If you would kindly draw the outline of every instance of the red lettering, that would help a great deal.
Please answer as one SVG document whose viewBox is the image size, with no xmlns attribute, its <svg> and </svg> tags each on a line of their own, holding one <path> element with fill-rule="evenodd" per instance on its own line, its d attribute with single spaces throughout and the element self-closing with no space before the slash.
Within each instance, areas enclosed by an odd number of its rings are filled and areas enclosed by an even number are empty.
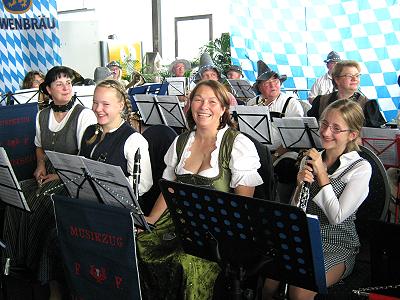
<svg viewBox="0 0 400 300">
<path fill-rule="evenodd" d="M 116 288 L 119 289 L 121 285 L 123 280 L 122 277 L 118 276 L 114 276 L 115 278 L 115 280 Z"/>
</svg>

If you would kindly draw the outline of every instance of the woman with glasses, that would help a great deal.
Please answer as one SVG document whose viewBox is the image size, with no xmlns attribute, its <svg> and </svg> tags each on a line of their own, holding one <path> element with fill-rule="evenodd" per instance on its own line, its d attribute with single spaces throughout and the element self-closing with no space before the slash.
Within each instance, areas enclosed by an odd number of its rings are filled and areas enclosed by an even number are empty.
<svg viewBox="0 0 400 300">
<path fill-rule="evenodd" d="M 358 154 L 359 148 L 357 142 L 364 120 L 362 108 L 356 102 L 344 99 L 336 101 L 328 106 L 321 115 L 319 132 L 323 150 L 320 152 L 315 149 L 311 149 L 306 152 L 306 156 L 302 161 L 297 178 L 297 187 L 291 204 L 302 207 L 306 213 L 318 216 L 320 223 L 327 287 L 331 286 L 347 276 L 352 272 L 360 244 L 354 221 L 356 212 L 369 193 L 369 182 L 372 171 L 370 164 Z M 314 299 L 316 292 L 291 285 L 289 291 L 290 299 Z M 263 291 L 263 299 L 272 299 L 279 283 L 272 279 L 266 279 Z M 300 192 L 304 182 L 310 184 L 310 196 L 308 201 L 300 203 Z"/>
<path fill-rule="evenodd" d="M 342 60 L 344 61 L 337 62 L 332 72 L 333 84 L 337 90 L 329 94 L 325 95 L 319 95 L 313 100 L 311 109 L 307 113 L 308 117 L 315 117 L 318 121 L 324 109 L 331 103 L 339 99 L 347 99 L 352 100 L 358 103 L 363 108 L 365 104 L 368 100 L 359 90 L 361 68 L 358 62 L 351 60 Z"/>
</svg>

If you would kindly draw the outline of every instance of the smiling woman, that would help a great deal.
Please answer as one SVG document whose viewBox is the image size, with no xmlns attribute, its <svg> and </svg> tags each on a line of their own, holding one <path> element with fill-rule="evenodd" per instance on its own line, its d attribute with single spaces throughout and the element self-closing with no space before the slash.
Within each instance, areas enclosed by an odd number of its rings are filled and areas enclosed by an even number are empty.
<svg viewBox="0 0 400 300">
<path fill-rule="evenodd" d="M 259 158 L 255 146 L 247 137 L 235 130 L 229 114 L 229 97 L 224 86 L 216 80 L 205 80 L 199 82 L 190 95 L 190 107 L 187 116 L 190 131 L 182 134 L 175 139 L 164 158 L 166 165 L 163 175 L 164 179 L 186 183 L 246 196 L 253 196 L 255 186 L 262 184 L 262 180 L 257 171 L 260 166 Z M 150 233 L 144 232 L 138 235 L 138 254 L 143 293 L 145 298 L 150 299 L 212 299 L 214 283 L 220 271 L 219 267 L 216 263 L 192 256 L 184 253 L 176 236 L 174 226 L 170 217 L 169 212 L 162 194 L 161 193 L 147 219 L 148 223 L 154 223 L 157 227 Z"/>
</svg>

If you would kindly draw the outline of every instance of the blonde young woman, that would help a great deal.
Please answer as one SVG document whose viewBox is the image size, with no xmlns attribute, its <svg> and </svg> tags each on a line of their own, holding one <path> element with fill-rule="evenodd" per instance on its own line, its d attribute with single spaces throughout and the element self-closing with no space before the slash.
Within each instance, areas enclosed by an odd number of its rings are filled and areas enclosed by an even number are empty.
<svg viewBox="0 0 400 300">
<path fill-rule="evenodd" d="M 296 205 L 299 198 L 300 187 L 303 182 L 310 182 L 310 198 L 305 212 L 318 216 L 320 221 L 326 278 L 326 283 L 328 287 L 346 277 L 352 272 L 360 244 L 354 221 L 356 212 L 369 193 L 369 182 L 372 170 L 369 162 L 360 157 L 358 150 L 357 140 L 364 122 L 363 111 L 358 103 L 346 99 L 336 101 L 329 105 L 322 114 L 320 120 L 320 139 L 324 149 L 321 153 L 315 149 L 309 149 L 305 155 L 309 158 L 304 158 L 297 177 L 298 184 L 292 204 Z M 289 286 L 289 293 L 290 299 L 314 299 L 315 292 L 294 286 Z M 263 299 L 272 299 L 280 283 L 272 279 L 267 279 L 264 284 Z"/>
<path fill-rule="evenodd" d="M 80 155 L 114 165 L 120 166 L 130 183 L 133 183 L 132 177 L 136 151 L 139 147 L 141 157 L 140 161 L 141 167 L 141 172 L 139 188 L 139 194 L 140 196 L 149 190 L 153 184 L 150 160 L 147 141 L 142 135 L 134 130 L 129 123 L 131 114 L 131 103 L 124 87 L 118 80 L 108 79 L 98 83 L 94 91 L 93 104 L 92 109 L 97 118 L 97 124 L 88 127 L 85 132 L 82 139 Z"/>
</svg>

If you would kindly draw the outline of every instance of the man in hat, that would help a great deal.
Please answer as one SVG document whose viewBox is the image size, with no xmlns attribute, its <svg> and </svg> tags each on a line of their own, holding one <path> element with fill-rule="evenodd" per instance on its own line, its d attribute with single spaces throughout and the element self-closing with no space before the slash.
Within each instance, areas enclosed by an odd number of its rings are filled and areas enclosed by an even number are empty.
<svg viewBox="0 0 400 300">
<path fill-rule="evenodd" d="M 243 76 L 243 72 L 241 67 L 236 65 L 231 65 L 228 69 L 226 73 L 227 78 L 230 79 L 241 79 Z"/>
<path fill-rule="evenodd" d="M 113 75 L 113 79 L 117 80 L 125 86 L 129 83 L 127 82 L 129 81 L 122 79 L 122 68 L 119 62 L 115 61 L 112 61 L 107 64 L 107 68 L 110 69 Z"/>
<path fill-rule="evenodd" d="M 259 94 L 247 102 L 248 107 L 256 105 L 261 106 L 267 106 L 271 114 L 289 117 L 303 117 L 304 113 L 301 105 L 298 99 L 281 92 L 281 84 L 286 80 L 287 76 L 285 75 L 280 75 L 271 69 L 261 61 L 259 61 L 258 66 L 259 74 L 253 87 L 254 90 Z M 280 144 L 278 137 L 279 135 L 277 131 L 273 129 L 273 137 L 272 135 L 273 144 L 269 149 L 273 151 L 277 149 Z"/>
<path fill-rule="evenodd" d="M 169 70 L 171 74 L 172 77 L 185 77 L 185 72 L 191 70 L 191 64 L 188 60 L 182 59 L 176 59 L 175 61 L 170 64 Z"/>
<path fill-rule="evenodd" d="M 329 94 L 335 91 L 336 90 L 333 83 L 332 74 L 333 69 L 337 62 L 341 61 L 341 59 L 338 53 L 334 51 L 331 51 L 328 55 L 326 59 L 323 61 L 325 62 L 328 69 L 327 73 L 325 74 L 321 77 L 316 80 L 311 89 L 308 98 L 308 100 L 311 104 L 312 102 L 316 96 Z"/>
<path fill-rule="evenodd" d="M 114 74 L 111 71 L 111 70 L 106 67 L 96 67 L 95 71 L 94 72 L 94 80 L 96 84 L 103 80 L 108 79 L 112 79 Z"/>
</svg>

